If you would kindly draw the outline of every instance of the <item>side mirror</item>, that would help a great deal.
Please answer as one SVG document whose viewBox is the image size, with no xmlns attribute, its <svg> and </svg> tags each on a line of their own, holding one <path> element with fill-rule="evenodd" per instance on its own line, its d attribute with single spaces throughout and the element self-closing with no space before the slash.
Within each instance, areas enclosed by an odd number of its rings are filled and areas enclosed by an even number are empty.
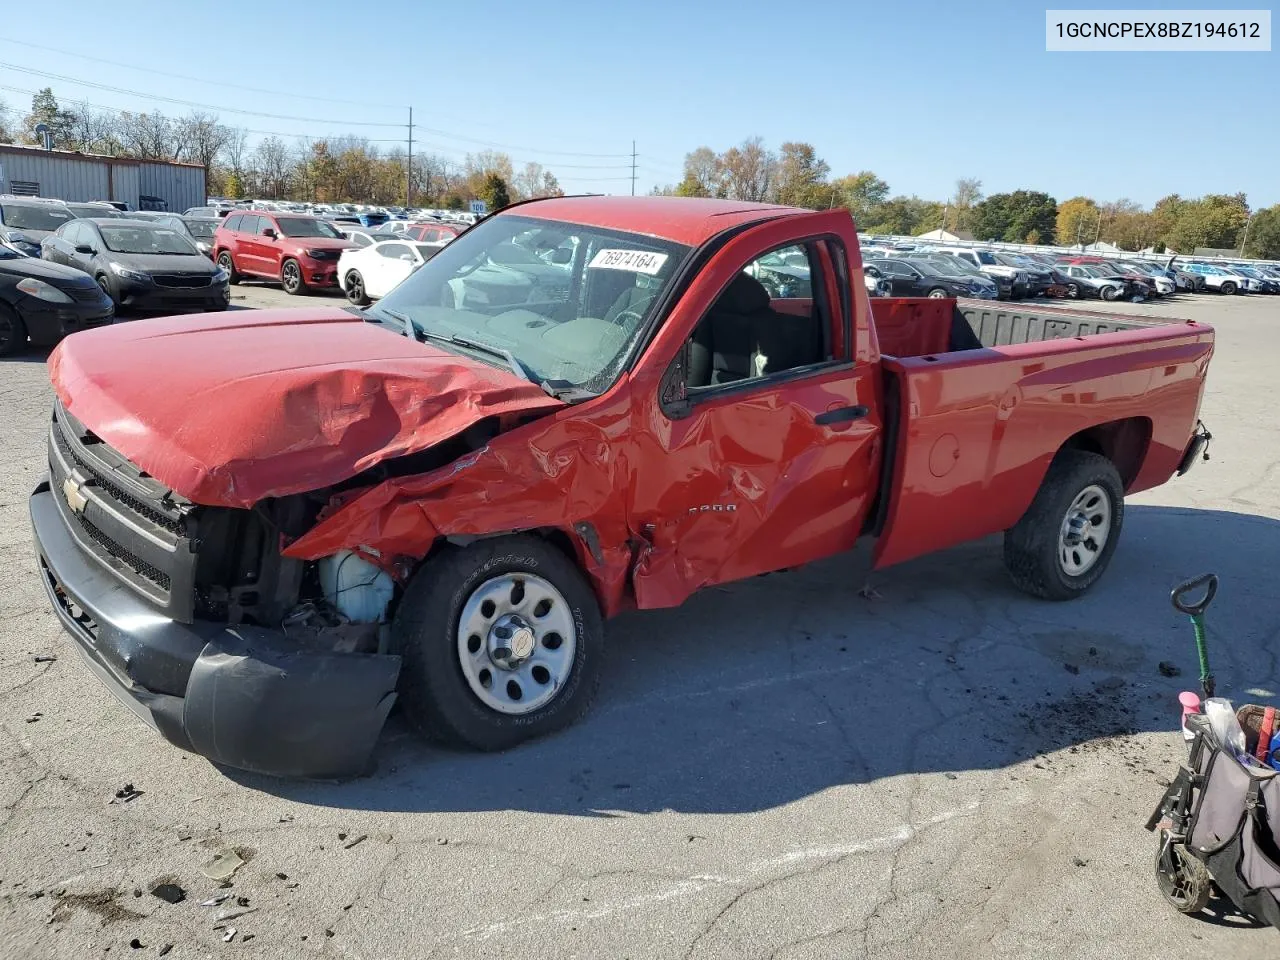
<svg viewBox="0 0 1280 960">
<path fill-rule="evenodd" d="M 85 244 L 79 244 L 75 246 L 75 252 L 81 254 L 92 255 L 96 252 L 93 247 Z"/>
<path fill-rule="evenodd" d="M 553 264 L 563 265 L 571 262 L 573 255 L 571 250 L 567 248 L 557 248 L 552 251 L 550 259 Z"/>
<path fill-rule="evenodd" d="M 269 239 L 276 239 L 278 235 L 275 229 L 269 227 L 262 230 L 262 236 L 263 236 Z"/>
<path fill-rule="evenodd" d="M 400 255 L 399 259 L 410 262 L 414 262 L 415 259 L 412 254 L 407 253 Z"/>
<path fill-rule="evenodd" d="M 688 395 L 688 376 L 690 344 L 686 342 L 674 358 L 664 374 L 659 388 L 660 408 L 670 419 L 680 419 L 689 415 L 691 406 Z"/>
</svg>

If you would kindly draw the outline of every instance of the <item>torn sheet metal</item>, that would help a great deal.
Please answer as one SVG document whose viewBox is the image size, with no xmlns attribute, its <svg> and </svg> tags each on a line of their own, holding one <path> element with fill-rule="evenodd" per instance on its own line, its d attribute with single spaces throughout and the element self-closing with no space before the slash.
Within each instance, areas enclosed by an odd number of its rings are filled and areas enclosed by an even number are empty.
<svg viewBox="0 0 1280 960">
<path fill-rule="evenodd" d="M 70 413 L 123 455 L 182 496 L 207 506 L 249 507 L 264 498 L 323 489 L 388 459 L 424 450 L 486 418 L 553 410 L 565 404 L 506 370 L 411 340 L 340 309 L 285 309 L 171 317 L 103 327 L 68 338 L 50 355 L 49 368 L 55 391 Z M 307 325 L 324 326 L 313 333 L 298 330 Z"/>
<path fill-rule="evenodd" d="M 424 474 L 390 479 L 347 501 L 283 551 L 284 555 L 313 561 L 347 548 L 374 549 L 383 557 L 423 557 L 441 536 L 480 536 L 507 531 L 552 528 L 568 534 L 607 616 L 622 608 L 632 549 L 626 522 L 627 473 L 622 439 L 629 409 L 629 391 L 623 389 L 592 403 L 588 416 L 581 407 L 526 425 L 494 439 L 487 446 L 447 466 Z"/>
</svg>

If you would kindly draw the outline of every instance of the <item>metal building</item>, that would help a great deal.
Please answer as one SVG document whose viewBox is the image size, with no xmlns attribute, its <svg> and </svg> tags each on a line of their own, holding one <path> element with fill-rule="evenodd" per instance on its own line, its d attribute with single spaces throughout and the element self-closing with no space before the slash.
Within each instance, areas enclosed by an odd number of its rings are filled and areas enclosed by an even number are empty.
<svg viewBox="0 0 1280 960">
<path fill-rule="evenodd" d="M 204 205 L 207 194 L 207 174 L 203 165 L 175 162 L 140 160 L 0 143 L 0 193 L 46 197 L 73 202 L 96 200 L 124 201 L 132 209 L 151 209 L 181 212 L 190 207 Z"/>
</svg>

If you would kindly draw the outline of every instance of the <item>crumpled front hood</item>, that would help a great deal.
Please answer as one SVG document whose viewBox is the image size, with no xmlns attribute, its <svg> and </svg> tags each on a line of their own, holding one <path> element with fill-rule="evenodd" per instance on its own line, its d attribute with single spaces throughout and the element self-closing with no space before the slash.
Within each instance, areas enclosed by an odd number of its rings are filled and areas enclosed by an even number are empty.
<svg viewBox="0 0 1280 960">
<path fill-rule="evenodd" d="M 89 430 L 178 494 L 200 504 L 247 507 L 264 498 L 320 489 L 348 478 L 384 460 L 427 449 L 487 417 L 560 408 L 564 404 L 506 370 L 414 341 L 336 308 L 232 312 L 138 321 L 85 331 L 65 339 L 49 358 L 50 377 L 60 401 Z"/>
</svg>

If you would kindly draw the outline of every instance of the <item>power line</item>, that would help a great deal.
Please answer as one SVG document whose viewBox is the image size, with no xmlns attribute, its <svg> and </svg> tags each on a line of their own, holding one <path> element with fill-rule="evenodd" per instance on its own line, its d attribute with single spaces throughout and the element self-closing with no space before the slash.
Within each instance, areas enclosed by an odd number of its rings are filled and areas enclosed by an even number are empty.
<svg viewBox="0 0 1280 960">
<path fill-rule="evenodd" d="M 366 121 L 349 121 L 326 118 L 304 117 L 233 108 L 146 93 L 91 81 L 81 80 L 68 76 L 16 65 L 0 61 L 0 66 L 19 72 L 109 92 L 160 102 L 227 113 L 309 123 L 327 123 L 351 126 L 386 128 L 399 128 L 405 125 L 398 123 L 381 123 Z"/>
<path fill-rule="evenodd" d="M 331 103 L 362 107 L 374 107 L 390 109 L 403 109 L 405 105 L 369 104 L 355 101 L 283 91 L 271 90 L 230 83 L 220 79 L 216 81 L 156 69 L 135 64 L 130 64 L 25 41 L 19 41 L 8 38 L 0 38 L 1 41 L 15 44 L 19 46 L 78 58 L 101 64 L 148 73 L 155 75 L 205 84 L 217 83 L 216 86 L 275 96 L 282 96 L 319 102 Z"/>
</svg>

